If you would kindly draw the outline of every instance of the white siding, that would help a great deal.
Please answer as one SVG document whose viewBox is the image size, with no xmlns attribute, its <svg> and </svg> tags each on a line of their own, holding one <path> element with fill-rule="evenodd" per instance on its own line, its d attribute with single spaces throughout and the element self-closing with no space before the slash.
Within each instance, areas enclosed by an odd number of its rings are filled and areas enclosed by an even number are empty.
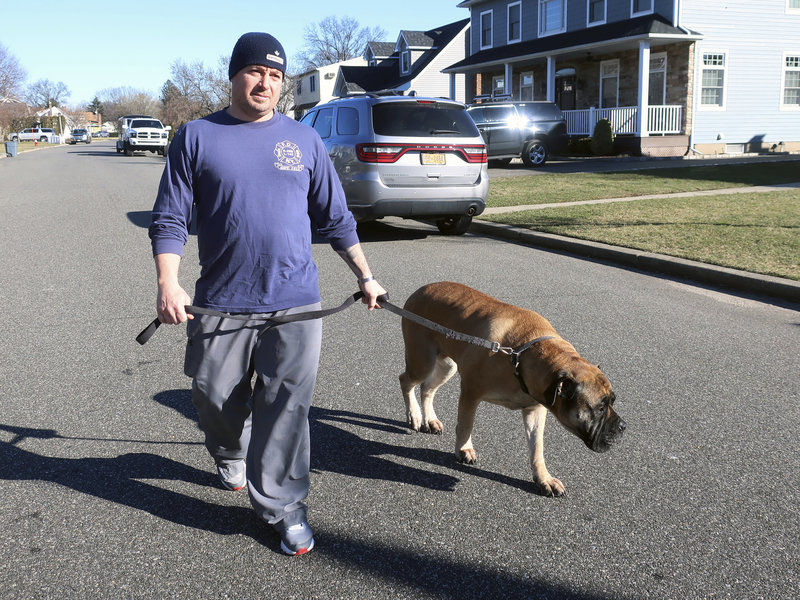
<svg viewBox="0 0 800 600">
<path fill-rule="evenodd" d="M 781 82 L 783 58 L 786 52 L 800 53 L 800 15 L 786 14 L 786 0 L 683 0 L 681 24 L 702 34 L 704 38 L 696 44 L 695 74 L 696 78 L 694 144 L 720 143 L 737 144 L 760 141 L 768 144 L 800 140 L 800 118 L 797 111 L 781 110 Z M 721 110 L 705 110 L 699 104 L 703 52 L 726 51 L 725 107 Z"/>
<path fill-rule="evenodd" d="M 409 89 L 414 91 L 421 96 L 428 96 L 450 98 L 450 75 L 441 72 L 441 70 L 465 58 L 465 39 L 467 28 L 465 28 L 443 49 L 436 56 L 411 83 Z M 465 102 L 465 74 L 457 74 L 455 86 L 456 100 Z"/>
</svg>

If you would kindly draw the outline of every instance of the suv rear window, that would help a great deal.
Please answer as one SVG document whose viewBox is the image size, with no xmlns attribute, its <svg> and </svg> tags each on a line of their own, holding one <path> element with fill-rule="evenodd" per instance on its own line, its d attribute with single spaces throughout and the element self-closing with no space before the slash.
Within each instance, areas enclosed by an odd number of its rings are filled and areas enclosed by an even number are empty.
<svg viewBox="0 0 800 600">
<path fill-rule="evenodd" d="M 378 135 L 395 136 L 428 137 L 432 136 L 459 137 L 475 137 L 479 135 L 475 125 L 464 109 L 456 106 L 433 103 L 403 102 L 383 102 L 375 104 L 372 108 L 372 115 L 374 132 Z"/>
</svg>

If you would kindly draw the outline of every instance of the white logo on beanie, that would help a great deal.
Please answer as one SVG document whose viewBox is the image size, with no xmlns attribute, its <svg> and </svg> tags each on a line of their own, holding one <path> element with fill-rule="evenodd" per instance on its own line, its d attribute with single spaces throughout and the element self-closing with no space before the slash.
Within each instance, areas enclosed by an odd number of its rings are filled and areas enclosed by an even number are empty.
<svg viewBox="0 0 800 600">
<path fill-rule="evenodd" d="M 282 65 L 284 64 L 284 60 L 283 58 L 279 56 L 279 52 L 277 49 L 274 54 L 272 53 L 267 53 L 266 56 L 266 60 L 275 62 Z"/>
</svg>

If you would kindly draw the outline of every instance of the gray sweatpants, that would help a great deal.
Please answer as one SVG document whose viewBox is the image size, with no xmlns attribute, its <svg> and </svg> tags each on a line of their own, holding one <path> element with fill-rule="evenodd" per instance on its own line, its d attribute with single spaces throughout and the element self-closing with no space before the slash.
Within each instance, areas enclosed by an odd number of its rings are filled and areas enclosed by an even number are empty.
<svg viewBox="0 0 800 600">
<path fill-rule="evenodd" d="M 320 319 L 282 324 L 265 329 L 263 321 L 243 321 L 197 314 L 187 325 L 188 338 L 184 370 L 193 379 L 192 400 L 198 412 L 200 425 L 205 434 L 205 446 L 217 464 L 246 458 L 248 487 L 252 506 L 265 521 L 272 524 L 285 519 L 292 523 L 305 519 L 310 477 L 310 448 L 308 416 L 318 368 L 321 343 L 322 323 Z M 272 313 L 251 315 L 255 317 L 288 314 L 318 310 L 321 304 L 317 303 Z"/>
</svg>

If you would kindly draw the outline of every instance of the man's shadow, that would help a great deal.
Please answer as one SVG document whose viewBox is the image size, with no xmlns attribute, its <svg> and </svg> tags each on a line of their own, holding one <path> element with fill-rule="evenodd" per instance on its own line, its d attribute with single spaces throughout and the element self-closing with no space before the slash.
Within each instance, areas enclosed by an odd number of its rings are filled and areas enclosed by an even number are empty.
<svg viewBox="0 0 800 600">
<path fill-rule="evenodd" d="M 201 470 L 154 453 L 134 452 L 111 458 L 66 458 L 43 455 L 23 448 L 22 442 L 33 439 L 42 441 L 79 440 L 92 444 L 128 442 L 160 444 L 156 441 L 80 438 L 62 435 L 53 429 L 39 429 L 0 424 L 0 429 L 10 441 L 0 440 L 0 479 L 11 481 L 45 481 L 58 484 L 70 489 L 143 511 L 177 524 L 224 535 L 241 534 L 250 536 L 267 545 L 274 545 L 267 528 L 261 527 L 257 515 L 248 507 L 224 506 L 151 484 L 147 480 L 181 481 L 199 487 L 220 487 L 212 470 Z M 410 447 L 366 439 L 336 425 L 343 424 L 376 430 L 392 435 L 408 435 L 405 425 L 397 421 L 348 411 L 311 407 L 310 418 L 312 446 L 311 469 L 317 472 L 332 472 L 359 478 L 401 482 L 437 491 L 453 492 L 460 477 L 424 468 L 431 465 L 493 480 L 530 491 L 530 483 L 458 464 L 452 453 L 428 448 Z M 197 419 L 189 390 L 169 390 L 155 395 L 154 400 L 196 423 Z M 202 434 L 198 432 L 197 439 L 176 443 L 202 446 Z M 405 465 L 394 461 L 392 457 L 402 458 Z M 418 462 L 419 467 L 408 466 L 409 461 Z"/>
<path fill-rule="evenodd" d="M 11 434 L 12 440 L 0 442 L 0 479 L 11 481 L 45 481 L 58 484 L 70 489 L 143 511 L 171 522 L 224 535 L 245 534 L 264 542 L 258 534 L 262 529 L 256 525 L 257 517 L 249 507 L 231 507 L 210 503 L 187 494 L 178 493 L 146 482 L 146 480 L 162 480 L 181 481 L 201 487 L 216 487 L 216 479 L 213 474 L 152 453 L 129 453 L 111 458 L 65 458 L 40 455 L 22 448 L 20 444 L 27 439 L 52 440 L 77 439 L 59 434 L 54 430 L 27 428 L 0 424 L 0 432 Z M 106 440 L 86 439 L 87 443 L 95 444 Z M 124 440 L 107 440 L 113 442 Z"/>
</svg>

